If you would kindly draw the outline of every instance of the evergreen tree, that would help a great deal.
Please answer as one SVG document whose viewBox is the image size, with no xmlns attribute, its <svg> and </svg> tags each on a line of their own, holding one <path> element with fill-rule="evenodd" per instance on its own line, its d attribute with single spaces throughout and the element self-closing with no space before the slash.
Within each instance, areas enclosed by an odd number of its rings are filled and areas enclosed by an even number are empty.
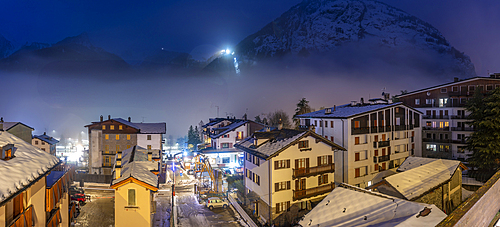
<svg viewBox="0 0 500 227">
<path fill-rule="evenodd" d="M 193 145 L 197 146 L 195 145 L 202 143 L 201 136 L 200 138 L 201 133 L 197 125 L 196 127 L 195 125 L 194 134 L 195 132 L 194 137 L 194 142 L 195 144 Z"/>
<path fill-rule="evenodd" d="M 309 101 L 306 100 L 306 98 L 302 98 L 296 106 L 298 107 L 295 109 L 295 113 L 293 116 L 293 121 L 295 125 L 295 128 L 298 128 L 300 124 L 300 120 L 295 118 L 297 116 L 302 114 L 309 113 L 315 111 L 308 105 Z"/>
<path fill-rule="evenodd" d="M 195 145 L 195 141 L 196 143 L 195 138 L 196 132 L 194 130 L 192 124 L 189 128 L 188 133 L 188 139 L 187 143 L 190 144 Z"/>
<path fill-rule="evenodd" d="M 292 126 L 290 119 L 287 113 L 282 110 L 278 110 L 274 112 L 268 114 L 267 119 L 269 126 L 274 127 L 279 127 L 281 124 L 283 128 L 291 128 Z"/>
<path fill-rule="evenodd" d="M 486 98 L 483 98 L 481 90 L 476 90 L 476 91 L 472 99 L 467 103 L 466 108 L 470 113 L 468 118 L 473 121 L 469 123 L 475 130 L 467 140 L 467 149 L 473 152 L 470 158 L 468 159 L 469 163 L 481 170 L 493 171 L 500 167 L 500 88 L 498 88 L 488 94 Z"/>
<path fill-rule="evenodd" d="M 263 123 L 260 117 L 260 115 L 258 115 L 256 116 L 254 121 L 258 123 Z"/>
</svg>

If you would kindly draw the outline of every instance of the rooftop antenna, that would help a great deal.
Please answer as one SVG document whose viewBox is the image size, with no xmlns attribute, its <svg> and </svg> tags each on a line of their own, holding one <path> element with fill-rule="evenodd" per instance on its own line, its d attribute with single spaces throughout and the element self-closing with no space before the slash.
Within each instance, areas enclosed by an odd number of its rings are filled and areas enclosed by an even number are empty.
<svg viewBox="0 0 500 227">
<path fill-rule="evenodd" d="M 215 106 L 217 107 L 217 118 L 219 118 L 219 106 Z"/>
<path fill-rule="evenodd" d="M 142 117 L 142 122 L 140 123 L 143 123 L 145 118 L 146 117 Z"/>
</svg>

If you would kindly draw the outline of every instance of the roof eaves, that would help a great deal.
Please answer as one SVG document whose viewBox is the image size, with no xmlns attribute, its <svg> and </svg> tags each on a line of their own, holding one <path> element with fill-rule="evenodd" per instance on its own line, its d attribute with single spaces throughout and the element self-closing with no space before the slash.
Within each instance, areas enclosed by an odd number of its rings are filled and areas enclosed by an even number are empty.
<svg viewBox="0 0 500 227">
<path fill-rule="evenodd" d="M 480 79 L 485 79 L 498 80 L 500 79 L 488 77 L 471 77 L 473 78 L 468 78 L 457 81 L 450 82 L 443 84 L 438 85 L 426 88 L 421 89 L 404 94 L 394 96 L 397 98 L 403 97 L 417 93 L 429 90 L 431 90 L 445 86 L 467 82 Z"/>
</svg>

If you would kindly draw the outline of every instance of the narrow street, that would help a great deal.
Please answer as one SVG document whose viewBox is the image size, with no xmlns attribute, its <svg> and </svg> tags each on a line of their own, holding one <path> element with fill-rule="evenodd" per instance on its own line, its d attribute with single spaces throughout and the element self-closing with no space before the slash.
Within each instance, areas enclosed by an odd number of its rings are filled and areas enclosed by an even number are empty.
<svg viewBox="0 0 500 227">
<path fill-rule="evenodd" d="M 76 219 L 76 222 L 74 226 L 83 227 L 107 227 L 114 226 L 114 190 L 99 190 L 87 189 L 85 191 L 86 195 L 90 195 L 91 199 L 81 206 L 80 213 Z"/>
</svg>

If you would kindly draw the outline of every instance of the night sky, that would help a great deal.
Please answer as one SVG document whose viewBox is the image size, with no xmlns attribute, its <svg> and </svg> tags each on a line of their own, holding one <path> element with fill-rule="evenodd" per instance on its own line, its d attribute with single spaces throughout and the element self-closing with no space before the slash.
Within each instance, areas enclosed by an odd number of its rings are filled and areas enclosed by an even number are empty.
<svg viewBox="0 0 500 227">
<path fill-rule="evenodd" d="M 250 117 L 283 108 L 292 116 L 297 100 L 307 96 L 313 107 L 330 106 L 346 103 L 360 94 L 338 96 L 349 91 L 346 87 L 321 94 L 322 82 L 304 86 L 302 90 L 289 94 L 281 94 L 280 90 L 293 90 L 293 86 L 286 84 L 287 77 L 274 77 L 265 83 L 280 85 L 264 91 L 257 85 L 241 87 L 242 78 L 229 79 L 225 78 L 205 79 L 190 78 L 174 81 L 163 79 L 107 82 L 96 87 L 95 81 L 75 81 L 70 78 L 49 82 L 43 78 L 33 78 L 16 75 L 2 75 L 3 84 L 17 84 L 2 91 L 1 115 L 8 121 L 22 121 L 36 129 L 35 134 L 57 130 L 56 137 L 65 132 L 69 136 L 85 130 L 84 125 L 97 120 L 100 115 L 125 118 L 131 116 L 134 121 L 142 121 L 143 116 L 145 122 L 164 121 L 168 126 L 168 134 L 179 136 L 187 133 L 187 127 L 216 116 L 216 105 L 220 108 L 220 117 L 229 114 L 241 117 L 246 111 Z M 104 0 L 70 1 L 55 0 L 39 1 L 18 0 L 2 2 L 0 9 L 0 34 L 19 45 L 28 42 L 55 43 L 67 37 L 87 32 L 94 45 L 116 54 L 132 64 L 139 62 L 152 51 L 160 49 L 190 53 L 194 58 L 202 59 L 221 49 L 230 48 L 249 35 L 257 31 L 300 1 L 296 0 L 265 1 L 261 0 L 247 1 L 222 0 L 218 1 L 108 1 Z M 495 0 L 476 1 L 428 0 L 383 0 L 388 4 L 401 9 L 433 25 L 447 38 L 451 45 L 469 56 L 474 64 L 478 75 L 484 76 L 489 72 L 500 72 L 499 14 L 500 2 Z M 359 85 L 374 86 L 362 89 L 365 96 L 379 93 L 383 85 L 364 80 Z M 393 93 L 403 89 L 417 89 L 409 87 L 389 87 Z M 189 90 L 200 91 L 218 88 L 211 92 L 185 92 Z M 242 103 L 242 97 L 251 97 L 251 102 Z M 412 83 L 408 81 L 400 85 Z M 237 95 L 235 99 L 228 97 Z"/>
</svg>

